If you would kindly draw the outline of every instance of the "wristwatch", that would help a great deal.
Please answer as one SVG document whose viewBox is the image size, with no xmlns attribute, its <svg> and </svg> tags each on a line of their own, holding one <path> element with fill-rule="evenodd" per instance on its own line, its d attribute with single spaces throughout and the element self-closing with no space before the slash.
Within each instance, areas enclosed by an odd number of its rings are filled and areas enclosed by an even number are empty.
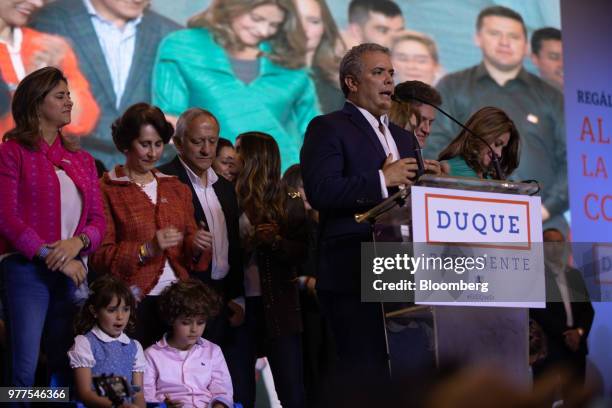
<svg viewBox="0 0 612 408">
<path fill-rule="evenodd" d="M 45 245 L 39 249 L 39 250 L 37 254 L 38 257 L 44 260 L 51 252 L 52 250 L 51 248 Z"/>
<path fill-rule="evenodd" d="M 78 235 L 78 237 L 81 241 L 83 244 L 83 248 L 81 249 L 85 250 L 89 248 L 90 244 L 90 240 L 88 236 L 84 233 L 82 233 Z"/>
</svg>

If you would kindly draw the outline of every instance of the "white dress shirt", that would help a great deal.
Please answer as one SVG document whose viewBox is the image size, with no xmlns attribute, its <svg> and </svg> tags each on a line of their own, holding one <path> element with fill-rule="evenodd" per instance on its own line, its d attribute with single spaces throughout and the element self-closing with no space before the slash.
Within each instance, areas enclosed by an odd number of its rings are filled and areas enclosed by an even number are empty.
<svg viewBox="0 0 612 408">
<path fill-rule="evenodd" d="M 163 290 L 170 285 L 178 280 L 178 279 L 168 260 L 166 259 L 162 273 L 153 289 L 147 294 L 150 296 L 156 296 L 160 295 Z M 156 205 L 157 201 L 157 179 L 152 179 L 154 180 L 140 188 L 147 194 L 147 195 L 153 204 Z"/>
<path fill-rule="evenodd" d="M 559 265 L 552 263 L 549 266 L 553 273 L 557 286 L 559 290 L 566 314 L 566 323 L 567 327 L 573 327 L 574 323 L 572 308 L 571 306 L 572 300 L 570 297 L 570 290 L 568 286 L 567 277 L 567 266 L 563 265 Z"/>
<path fill-rule="evenodd" d="M 191 183 L 197 196 L 199 202 L 204 212 L 208 229 L 213 238 L 212 251 L 212 260 L 211 279 L 216 280 L 223 279 L 229 271 L 230 267 L 228 260 L 229 244 L 225 217 L 220 203 L 212 185 L 218 180 L 218 175 L 209 167 L 207 171 L 207 181 L 205 186 L 200 177 L 195 174 L 179 157 L 181 163 L 185 169 Z"/>
<path fill-rule="evenodd" d="M 13 27 L 12 29 L 13 39 L 12 43 L 1 40 L 0 39 L 0 43 L 6 45 L 9 56 L 18 81 L 20 81 L 26 76 L 25 68 L 21 52 L 23 38 L 23 34 L 22 30 L 18 27 Z M 7 84 L 12 92 L 16 89 L 17 84 Z"/>
<path fill-rule="evenodd" d="M 106 19 L 97 12 L 90 0 L 83 0 L 86 7 L 95 30 L 110 74 L 116 99 L 115 104 L 118 109 L 123 95 L 134 56 L 137 28 L 142 19 L 142 15 L 135 19 L 127 21 L 123 28 L 117 27 L 113 22 Z"/>
<path fill-rule="evenodd" d="M 389 129 L 389 118 L 387 114 L 383 115 L 379 118 L 377 118 L 367 110 L 362 108 L 347 100 L 350 103 L 354 105 L 369 123 L 377 136 L 385 152 L 386 157 L 391 153 L 393 161 L 400 159 L 400 155 L 396 144 Z M 387 189 L 383 171 L 379 169 L 379 174 L 381 187 L 382 198 L 388 198 L 389 194 Z M 381 125 L 385 133 L 381 132 L 380 125 Z"/>
</svg>

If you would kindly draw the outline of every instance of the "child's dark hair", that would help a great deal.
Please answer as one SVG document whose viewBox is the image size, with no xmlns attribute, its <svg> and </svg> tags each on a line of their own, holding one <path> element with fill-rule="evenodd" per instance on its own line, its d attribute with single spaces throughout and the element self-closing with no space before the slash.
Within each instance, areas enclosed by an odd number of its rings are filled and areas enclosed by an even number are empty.
<svg viewBox="0 0 612 408">
<path fill-rule="evenodd" d="M 210 288 L 201 281 L 196 279 L 190 279 L 176 282 L 163 290 L 159 298 L 159 305 L 161 316 L 170 327 L 179 316 L 191 317 L 202 316 L 206 319 L 216 316 L 219 312 L 221 305 L 220 298 L 214 290 Z"/>
<path fill-rule="evenodd" d="M 77 317 L 74 328 L 76 334 L 85 334 L 93 328 L 97 321 L 94 312 L 106 307 L 112 302 L 114 297 L 119 298 L 119 303 L 123 300 L 130 308 L 130 317 L 128 322 L 127 329 L 132 329 L 135 321 L 135 308 L 136 304 L 134 296 L 125 283 L 109 274 L 106 274 L 101 276 L 89 285 L 89 296 L 82 307 Z"/>
<path fill-rule="evenodd" d="M 303 181 L 301 173 L 301 169 L 300 164 L 295 164 L 287 168 L 282 178 L 283 182 L 292 190 L 297 191 L 298 188 L 303 188 Z"/>
</svg>

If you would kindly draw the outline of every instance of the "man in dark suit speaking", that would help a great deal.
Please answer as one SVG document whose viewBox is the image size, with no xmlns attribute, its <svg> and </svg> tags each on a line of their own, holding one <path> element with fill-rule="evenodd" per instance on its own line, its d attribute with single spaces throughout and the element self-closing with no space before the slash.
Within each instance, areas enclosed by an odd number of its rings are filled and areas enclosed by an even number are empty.
<svg viewBox="0 0 612 408">
<path fill-rule="evenodd" d="M 340 66 L 340 83 L 347 100 L 342 110 L 314 118 L 309 124 L 301 153 L 301 164 L 306 194 L 313 207 L 320 212 L 320 233 L 317 290 L 322 307 L 330 322 L 337 344 L 339 367 L 342 373 L 354 373 L 368 372 L 369 376 L 388 375 L 383 311 L 379 303 L 361 303 L 360 298 L 360 258 L 361 242 L 371 241 L 370 226 L 356 223 L 353 215 L 367 210 L 379 203 L 398 187 L 412 184 L 418 168 L 415 156 L 416 139 L 413 134 L 389 122 L 388 116 L 394 87 L 392 66 L 388 49 L 376 44 L 362 44 L 351 49 L 344 57 Z M 425 170 L 436 172 L 435 162 L 427 161 Z"/>
</svg>

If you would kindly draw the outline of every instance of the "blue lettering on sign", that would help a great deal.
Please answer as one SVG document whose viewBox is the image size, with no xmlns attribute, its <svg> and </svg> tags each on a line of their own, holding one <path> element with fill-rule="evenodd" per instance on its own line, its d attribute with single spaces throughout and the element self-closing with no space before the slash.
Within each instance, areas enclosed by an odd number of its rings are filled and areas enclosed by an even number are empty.
<svg viewBox="0 0 612 408">
<path fill-rule="evenodd" d="M 461 213 L 461 214 L 463 217 L 463 225 L 460 225 L 460 217 L 459 219 L 460 213 L 458 212 L 454 212 L 455 216 L 456 224 L 458 229 L 461 230 L 465 230 L 467 227 L 467 219 L 468 213 L 466 212 Z"/>
<path fill-rule="evenodd" d="M 436 210 L 437 216 L 437 228 L 442 229 L 455 228 L 460 231 L 466 231 L 469 227 L 485 237 L 489 232 L 496 233 L 503 233 L 505 229 L 507 233 L 516 234 L 520 234 L 520 229 L 518 225 L 520 217 L 514 215 L 508 216 L 501 214 L 489 214 L 488 217 L 481 213 L 475 213 L 471 215 L 467 212 L 463 212 L 453 211 L 454 218 L 449 212 L 443 210 Z"/>
<path fill-rule="evenodd" d="M 518 234 L 520 232 L 516 225 L 517 220 L 518 222 L 519 217 L 517 216 L 509 216 L 510 226 L 509 232 L 514 234 Z"/>
<path fill-rule="evenodd" d="M 449 214 L 445 211 L 439 210 L 437 211 L 438 215 L 438 224 L 437 228 L 444 229 L 445 229 L 449 227 L 451 222 L 451 218 Z M 446 225 L 442 225 L 442 218 L 443 214 L 446 218 Z"/>
<path fill-rule="evenodd" d="M 472 218 L 472 225 L 476 231 L 477 230 L 481 235 L 487 235 L 486 231 L 485 233 L 486 227 L 486 219 L 484 215 L 480 213 L 476 213 Z M 481 218 L 482 222 L 483 223 L 477 223 L 476 220 Z"/>
<path fill-rule="evenodd" d="M 499 217 L 500 223 L 499 228 L 496 228 L 495 225 L 495 218 L 496 218 L 494 214 L 491 214 L 491 225 L 494 232 L 498 233 L 502 232 L 504 224 L 504 215 L 497 216 Z"/>
</svg>

